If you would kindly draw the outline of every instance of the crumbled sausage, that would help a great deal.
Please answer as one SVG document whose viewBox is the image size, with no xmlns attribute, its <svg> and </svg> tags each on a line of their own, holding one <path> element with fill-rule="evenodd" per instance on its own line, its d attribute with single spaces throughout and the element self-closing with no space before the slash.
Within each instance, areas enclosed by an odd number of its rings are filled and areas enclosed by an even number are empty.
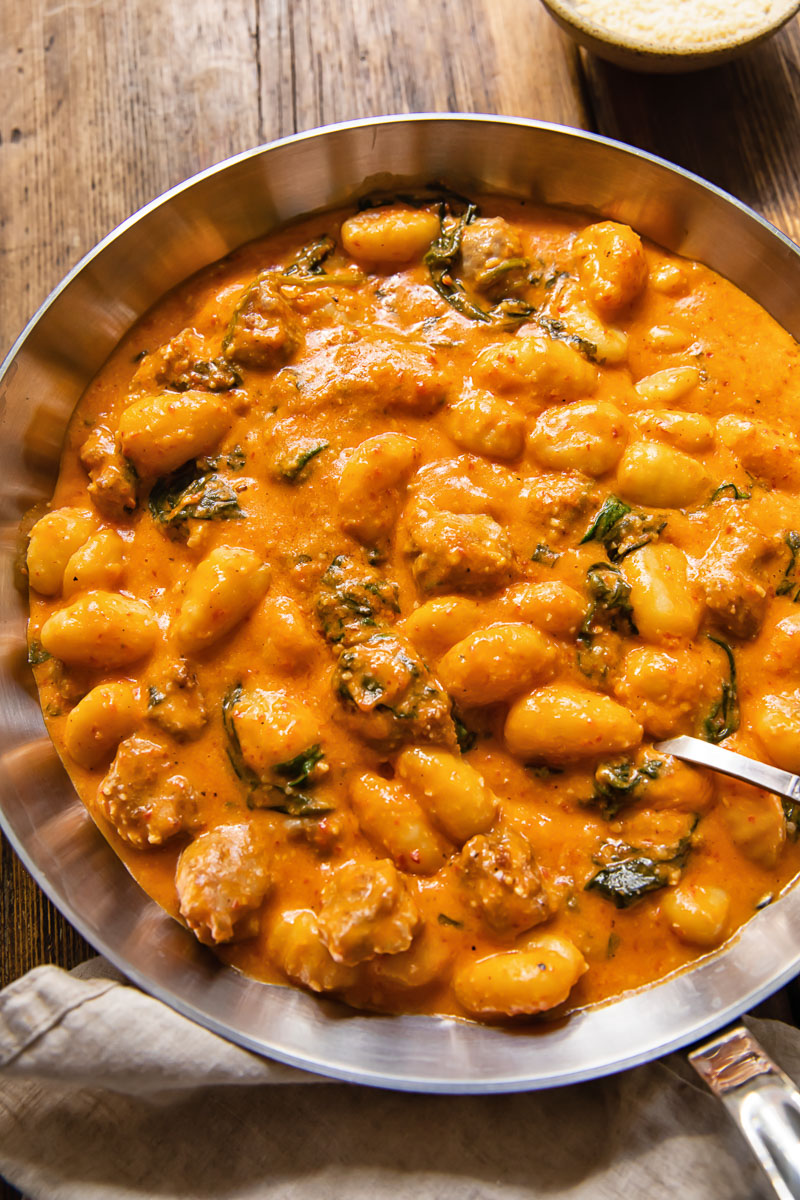
<svg viewBox="0 0 800 1200">
<path fill-rule="evenodd" d="M 270 278 L 259 279 L 250 287 L 234 316 L 223 344 L 228 359 L 237 364 L 260 369 L 271 369 L 282 365 L 290 359 L 299 347 L 302 337 L 298 318 Z"/>
<path fill-rule="evenodd" d="M 90 478 L 88 492 L 97 508 L 106 515 L 113 518 L 122 518 L 135 510 L 137 503 L 136 485 L 137 481 L 136 473 L 132 465 L 117 448 L 114 434 L 104 426 L 97 426 L 84 442 L 80 452 L 80 459 Z"/>
<path fill-rule="evenodd" d="M 430 671 L 408 640 L 392 633 L 375 633 L 365 641 L 345 648 L 341 652 L 334 675 L 334 688 L 354 729 L 371 744 L 387 750 L 409 741 L 455 745 L 455 727 L 452 719 L 450 701 L 440 682 Z"/>
<path fill-rule="evenodd" d="M 169 773 L 169 759 L 164 747 L 135 734 L 121 743 L 111 767 L 98 789 L 97 804 L 102 814 L 115 828 L 118 834 L 136 848 L 162 844 L 177 835 L 190 829 L 195 821 L 196 796 L 189 782 L 181 775 Z"/>
<path fill-rule="evenodd" d="M 697 575 L 707 605 L 721 626 L 732 636 L 745 639 L 754 637 L 761 627 L 768 600 L 768 591 L 761 569 L 776 550 L 774 540 L 763 534 L 747 521 L 741 521 L 722 530 L 698 564 Z"/>
<path fill-rule="evenodd" d="M 193 740 L 201 734 L 208 721 L 208 714 L 203 695 L 198 685 L 196 675 L 189 669 L 185 660 L 179 660 L 169 666 L 161 677 L 149 687 L 148 717 L 166 732 L 181 740 Z"/>
<path fill-rule="evenodd" d="M 241 382 L 238 374 L 228 361 L 222 358 L 209 358 L 202 338 L 193 328 L 186 328 L 151 354 L 145 355 L 132 381 L 132 390 L 150 393 L 164 389 L 180 392 L 190 390 L 221 392 L 235 387 Z"/>
<path fill-rule="evenodd" d="M 322 906 L 318 915 L 319 927 L 323 942 L 336 962 L 354 965 L 373 958 L 379 954 L 394 954 L 407 950 L 422 924 L 415 902 L 393 864 L 388 860 L 367 863 L 353 862 L 342 865 L 324 887 Z"/>
<path fill-rule="evenodd" d="M 470 905 L 480 912 L 492 930 L 500 935 L 514 936 L 527 930 L 547 919 L 551 914 L 549 901 L 530 845 L 524 836 L 511 827 L 507 826 L 472 838 L 463 847 L 457 861 L 457 867 Z"/>
<path fill-rule="evenodd" d="M 266 855 L 247 825 L 226 825 L 201 834 L 182 852 L 177 866 L 176 881 L 181 915 L 200 941 L 211 945 L 252 936 L 257 932 L 257 912 L 270 886 L 271 878 Z"/>
<path fill-rule="evenodd" d="M 462 272 L 464 279 L 479 291 L 489 294 L 497 292 L 507 293 L 525 282 L 525 269 L 527 264 L 520 238 L 506 220 L 500 217 L 490 218 L 479 218 L 467 225 L 462 234 L 461 245 Z"/>
<path fill-rule="evenodd" d="M 412 569 L 418 586 L 424 592 L 458 591 L 477 592 L 499 588 L 509 583 L 514 575 L 513 552 L 504 530 L 492 517 L 484 514 L 462 514 L 438 513 L 426 517 L 411 525 L 409 532 L 409 552 L 413 556 Z"/>
</svg>

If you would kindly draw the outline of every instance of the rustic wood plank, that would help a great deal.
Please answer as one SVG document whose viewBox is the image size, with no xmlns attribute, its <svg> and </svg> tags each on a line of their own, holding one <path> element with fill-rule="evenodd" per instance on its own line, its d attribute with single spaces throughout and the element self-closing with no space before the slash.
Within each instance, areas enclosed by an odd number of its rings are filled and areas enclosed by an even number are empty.
<svg viewBox="0 0 800 1200">
<path fill-rule="evenodd" d="M 0 258 L 4 282 L 0 294 L 0 349 L 4 352 L 31 313 L 70 266 L 104 234 L 141 205 L 199 169 L 261 141 L 255 6 L 234 0 L 209 0 L 191 6 L 191 20 L 181 0 L 72 0 L 33 0 L 23 5 L 6 0 L 0 6 L 0 75 L 8 82 L 0 115 Z"/>
<path fill-rule="evenodd" d="M 258 0 L 264 128 L 267 139 L 323 124 L 368 116 L 404 112 L 443 111 L 493 112 L 531 117 L 584 127 L 587 117 L 580 90 L 577 52 L 537 3 L 519 4 L 512 0 L 351 0 L 345 4 L 331 4 L 324 0 Z"/>
<path fill-rule="evenodd" d="M 647 76 L 621 70 L 585 54 L 583 59 L 596 129 L 600 132 L 660 155 L 705 177 L 752 206 L 795 240 L 800 242 L 800 21 L 795 20 L 774 38 L 733 62 L 708 71 L 672 76 Z"/>
</svg>

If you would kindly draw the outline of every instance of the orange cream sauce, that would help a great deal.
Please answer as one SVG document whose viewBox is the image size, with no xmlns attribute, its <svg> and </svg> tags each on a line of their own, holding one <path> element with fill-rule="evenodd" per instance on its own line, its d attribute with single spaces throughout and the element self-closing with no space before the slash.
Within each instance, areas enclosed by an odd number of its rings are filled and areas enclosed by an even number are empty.
<svg viewBox="0 0 800 1200">
<path fill-rule="evenodd" d="M 323 575 L 338 555 L 398 585 L 399 610 L 384 627 L 402 633 L 409 616 L 435 596 L 466 597 L 478 605 L 477 629 L 508 622 L 542 630 L 555 655 L 547 671 L 491 704 L 458 702 L 459 717 L 476 738 L 464 756 L 497 799 L 496 827 L 511 827 L 529 842 L 547 906 L 545 919 L 511 932 L 491 925 L 460 865 L 462 852 L 426 809 L 426 821 L 444 847 L 440 870 L 420 875 L 395 859 L 400 884 L 417 909 L 412 946 L 424 937 L 438 963 L 420 987 L 400 969 L 380 983 L 381 947 L 364 955 L 330 990 L 354 1005 L 491 1017 L 504 1008 L 464 1004 L 452 980 L 488 956 L 524 951 L 543 933 L 567 938 L 585 962 L 567 1001 L 570 1008 L 607 1000 L 685 967 L 723 941 L 793 880 L 800 864 L 794 829 L 770 796 L 684 769 L 688 800 L 670 799 L 669 774 L 681 769 L 664 755 L 657 801 L 648 800 L 648 782 L 607 817 L 594 789 L 599 762 L 636 761 L 662 735 L 703 732 L 730 676 L 724 652 L 707 634 L 726 642 L 735 658 L 739 726 L 726 743 L 793 770 L 763 697 L 783 696 L 794 720 L 800 656 L 795 661 L 775 627 L 797 614 L 786 534 L 800 528 L 800 486 L 789 442 L 782 459 L 720 431 L 719 420 L 734 415 L 766 423 L 777 439 L 792 439 L 800 390 L 798 347 L 755 302 L 713 272 L 644 243 L 641 280 L 628 280 L 624 258 L 607 265 L 588 221 L 490 198 L 480 205 L 480 219 L 503 218 L 526 260 L 506 294 L 454 258 L 451 276 L 486 314 L 505 299 L 529 309 L 481 322 L 460 313 L 435 290 L 421 250 L 397 263 L 342 247 L 342 225 L 352 213 L 328 213 L 251 244 L 198 274 L 154 307 L 127 335 L 80 401 L 68 433 L 51 509 L 77 508 L 122 537 L 125 570 L 114 590 L 146 604 L 159 629 L 149 652 L 120 668 L 50 657 L 34 667 L 49 731 L 88 810 L 145 890 L 180 920 L 175 865 L 190 840 L 221 825 L 254 829 L 270 883 L 247 921 L 214 947 L 227 963 L 263 980 L 310 982 L 274 948 L 273 931 L 283 913 L 324 910 L 343 864 L 392 860 L 384 844 L 363 832 L 352 802 L 353 779 L 367 771 L 392 780 L 404 744 L 457 746 L 420 728 L 394 745 L 370 742 L 331 682 L 341 645 L 325 641 L 317 608 Z M 217 467 L 244 514 L 235 519 L 189 520 L 176 538 L 150 515 L 147 496 L 157 480 L 140 469 L 135 510 L 115 513 L 91 496 L 80 449 L 99 425 L 120 439 L 120 419 L 137 399 L 174 390 L 150 370 L 161 348 L 189 328 L 206 361 L 227 358 L 223 342 L 250 286 L 263 273 L 275 280 L 299 332 L 297 344 L 265 365 L 233 361 L 237 385 L 215 393 L 230 412 L 227 430 L 202 454 L 242 465 Z M 695 631 L 645 635 L 613 609 L 584 630 L 549 631 L 546 612 L 514 609 L 512 591 L 524 584 L 568 584 L 589 610 L 588 571 L 611 558 L 602 540 L 580 541 L 610 495 L 652 520 L 647 547 L 677 547 L 687 564 L 677 595 L 698 612 Z M 140 708 L 127 734 L 155 741 L 192 791 L 195 817 L 162 845 L 137 847 L 121 837 L 97 797 L 117 746 L 86 767 L 69 752 L 68 715 L 92 688 L 121 681 L 129 684 Z M 235 684 L 288 696 L 312 716 L 326 769 L 309 786 L 332 810 L 316 818 L 252 806 L 252 781 L 233 769 L 221 706 Z M 622 452 L 595 474 L 546 457 L 559 435 L 535 434 L 542 416 L 580 405 L 611 405 L 621 416 L 621 444 L 676 448 L 702 467 L 705 476 L 688 502 L 651 502 L 621 475 Z M 642 729 L 623 751 L 514 753 L 506 737 L 508 712 L 528 695 L 561 682 L 630 710 Z M 271 568 L 269 587 L 227 634 L 188 654 L 175 645 L 175 626 L 197 565 L 220 546 L 245 547 Z M 483 583 L 422 584 L 413 538 L 424 513 L 488 514 L 512 548 L 509 570 Z M 414 461 L 399 483 L 383 491 L 380 475 L 359 507 L 388 515 L 392 530 L 378 554 L 355 535 L 342 501 L 342 473 L 357 446 L 387 431 L 414 439 Z M 452 409 L 472 389 L 510 405 L 525 421 L 518 454 L 481 454 L 453 437 Z M 199 734 L 177 738 L 155 724 L 151 692 L 177 660 L 194 676 L 208 716 Z M 655 861 L 664 883 L 624 908 L 588 884 L 608 861 L 608 843 Z M 703 589 L 716 568 L 706 556 L 717 538 L 745 522 L 768 542 L 733 564 L 723 556 L 720 589 L 751 588 L 753 611 L 732 632 L 726 603 Z M 669 912 L 668 894 L 692 887 L 719 889 L 728 901 L 717 931 L 702 945 Z M 679 656 L 675 677 L 652 687 L 630 667 L 629 653 L 642 649 Z M 47 646 L 46 622 L 77 598 L 31 591 L 30 642 Z M 574 357 L 537 372 L 514 366 L 520 344 L 531 337 Z M 319 272 L 286 272 L 302 248 L 325 234 L 336 243 Z M 680 443 L 664 414 L 699 414 L 708 421 L 708 437 Z M 416 647 L 434 678 L 451 643 L 445 632 Z M 679 654 L 697 651 L 698 685 L 676 700 L 685 671 Z M 636 604 L 639 548 L 616 563 Z M 696 369 L 685 392 L 656 379 L 656 372 Z M 599 269 L 624 290 L 608 302 L 593 282 Z M 274 605 L 289 600 L 301 626 L 286 631 Z M 497 347 L 506 347 L 512 367 L 485 364 Z M 305 447 L 324 447 L 289 479 Z M 617 339 L 606 357 L 594 328 Z M 655 813 L 673 821 L 665 834 Z"/>
</svg>

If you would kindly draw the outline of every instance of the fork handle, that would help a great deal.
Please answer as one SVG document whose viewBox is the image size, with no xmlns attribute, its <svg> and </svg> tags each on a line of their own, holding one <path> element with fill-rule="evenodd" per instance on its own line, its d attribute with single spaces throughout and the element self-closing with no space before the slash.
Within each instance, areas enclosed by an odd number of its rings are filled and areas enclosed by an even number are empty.
<svg viewBox="0 0 800 1200">
<path fill-rule="evenodd" d="M 800 1093 L 790 1078 L 772 1061 L 752 1034 L 743 1025 L 737 1025 L 689 1054 L 689 1062 L 724 1105 L 746 1139 L 780 1200 L 800 1200 Z"/>
</svg>

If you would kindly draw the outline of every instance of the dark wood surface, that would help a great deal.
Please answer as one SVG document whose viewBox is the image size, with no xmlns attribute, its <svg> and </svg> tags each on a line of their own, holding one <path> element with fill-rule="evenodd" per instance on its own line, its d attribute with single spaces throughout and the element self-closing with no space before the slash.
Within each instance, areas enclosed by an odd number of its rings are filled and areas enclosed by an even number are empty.
<svg viewBox="0 0 800 1200">
<path fill-rule="evenodd" d="M 279 0 L 58 0 L 0 0 L 0 354 L 5 352 L 32 313 L 70 266 L 114 225 L 169 186 L 229 155 L 286 134 L 338 120 L 403 111 L 481 111 L 525 116 L 595 130 L 654 152 L 701 174 L 744 200 L 800 242 L 800 27 L 796 19 L 774 39 L 732 65 L 680 77 L 634 75 L 579 53 L 534 0 Z M 40 962 L 74 965 L 92 951 L 49 904 L 6 845 L 2 847 L 0 985 Z"/>
</svg>

